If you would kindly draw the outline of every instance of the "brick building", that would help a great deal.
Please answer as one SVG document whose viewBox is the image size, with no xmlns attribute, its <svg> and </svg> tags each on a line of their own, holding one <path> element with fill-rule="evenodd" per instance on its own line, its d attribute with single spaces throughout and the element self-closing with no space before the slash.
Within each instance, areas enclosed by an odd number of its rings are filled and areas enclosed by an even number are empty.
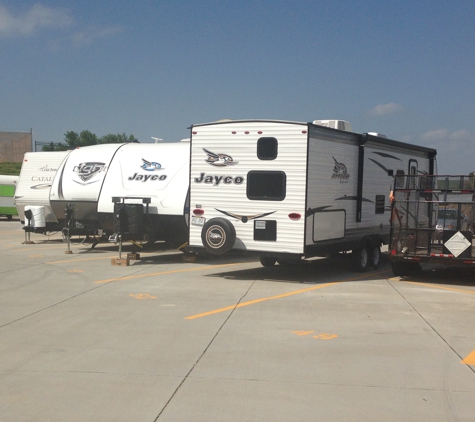
<svg viewBox="0 0 475 422">
<path fill-rule="evenodd" d="M 0 132 L 0 162 L 17 162 L 19 163 L 23 161 L 23 157 L 26 152 L 32 151 L 32 132 Z"/>
</svg>

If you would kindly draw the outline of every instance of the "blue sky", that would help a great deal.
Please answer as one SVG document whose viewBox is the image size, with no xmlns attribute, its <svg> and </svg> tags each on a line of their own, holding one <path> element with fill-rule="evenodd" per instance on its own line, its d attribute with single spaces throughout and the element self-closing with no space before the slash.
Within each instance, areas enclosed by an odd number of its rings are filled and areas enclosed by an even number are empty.
<svg viewBox="0 0 475 422">
<path fill-rule="evenodd" d="M 475 169 L 474 150 L 475 128 L 475 1 L 467 1 L 279 1 L 172 0 L 166 1 L 77 0 L 73 1 L 0 0 L 0 131 L 33 131 L 34 141 L 62 142 L 65 132 L 88 130 L 100 136 L 110 133 L 132 134 L 142 142 L 150 142 L 153 136 L 172 142 L 189 136 L 189 125 L 224 119 L 256 118 L 307 121 L 318 119 L 348 119 L 356 132 L 381 132 L 391 139 L 438 148 L 438 173 L 467 174 Z"/>
</svg>

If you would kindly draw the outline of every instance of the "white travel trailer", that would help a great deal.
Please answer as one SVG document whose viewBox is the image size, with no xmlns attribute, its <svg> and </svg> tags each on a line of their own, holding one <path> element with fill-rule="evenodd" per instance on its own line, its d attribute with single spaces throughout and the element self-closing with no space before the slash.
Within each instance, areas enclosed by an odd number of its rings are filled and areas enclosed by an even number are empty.
<svg viewBox="0 0 475 422">
<path fill-rule="evenodd" d="M 266 265 L 345 251 L 353 251 L 357 269 L 364 272 L 369 266 L 378 267 L 380 257 L 380 246 L 389 242 L 389 193 L 394 174 L 433 174 L 436 150 L 399 142 L 376 136 L 355 133 L 322 126 L 317 123 L 305 123 L 285 121 L 245 120 L 192 125 L 191 133 L 190 214 L 189 250 L 195 252 L 206 251 L 219 256 L 233 249 L 260 255 L 262 264 Z"/>
<path fill-rule="evenodd" d="M 144 204 L 145 212 L 144 222 L 146 239 L 154 241 L 163 240 L 182 245 L 187 239 L 188 233 L 186 204 L 189 180 L 189 139 L 184 142 L 162 143 L 142 143 L 108 144 L 84 147 L 74 151 L 63 164 L 53 184 L 50 196 L 52 206 L 61 223 L 66 226 L 65 209 L 72 208 L 74 224 L 69 234 L 102 234 L 109 235 L 116 232 L 114 217 L 114 203 L 133 204 Z"/>
<path fill-rule="evenodd" d="M 71 151 L 52 151 L 50 152 L 29 152 L 25 153 L 20 173 L 18 185 L 15 192 L 15 204 L 17 208 L 21 223 L 25 224 L 24 210 L 26 206 L 31 207 L 44 207 L 44 215 L 45 227 L 38 227 L 36 231 L 43 232 L 60 230 L 60 227 L 51 207 L 49 199 L 50 189 L 57 171 L 63 161 Z"/>
</svg>

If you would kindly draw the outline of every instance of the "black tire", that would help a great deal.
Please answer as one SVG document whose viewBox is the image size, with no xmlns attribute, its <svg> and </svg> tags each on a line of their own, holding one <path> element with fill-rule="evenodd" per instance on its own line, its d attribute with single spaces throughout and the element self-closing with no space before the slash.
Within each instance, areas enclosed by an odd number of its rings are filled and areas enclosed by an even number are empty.
<svg viewBox="0 0 475 422">
<path fill-rule="evenodd" d="M 371 266 L 376 270 L 380 267 L 381 259 L 381 250 L 379 245 L 373 245 L 371 249 L 370 262 Z"/>
<path fill-rule="evenodd" d="M 12 220 L 13 216 L 11 215 L 7 215 L 7 218 L 10 222 Z"/>
<path fill-rule="evenodd" d="M 260 259 L 261 264 L 265 267 L 271 267 L 275 265 L 276 261 L 276 259 L 272 257 L 261 256 Z"/>
<path fill-rule="evenodd" d="M 233 224 L 229 221 L 223 218 L 213 218 L 205 223 L 202 230 L 201 237 L 203 245 L 208 252 L 214 255 L 222 255 L 232 249 L 236 240 L 236 233 Z"/>
<path fill-rule="evenodd" d="M 352 254 L 353 261 L 354 267 L 357 272 L 365 272 L 367 271 L 369 266 L 370 258 L 369 248 L 367 244 L 363 244 L 361 247 L 353 251 Z"/>
</svg>

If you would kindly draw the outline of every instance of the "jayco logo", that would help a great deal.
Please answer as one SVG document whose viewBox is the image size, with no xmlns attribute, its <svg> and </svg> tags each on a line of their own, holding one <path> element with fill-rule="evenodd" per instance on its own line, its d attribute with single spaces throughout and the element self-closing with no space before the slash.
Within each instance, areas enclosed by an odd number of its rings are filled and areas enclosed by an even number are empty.
<svg viewBox="0 0 475 422">
<path fill-rule="evenodd" d="M 204 148 L 203 147 L 203 151 L 207 154 L 207 158 L 205 162 L 213 166 L 222 167 L 229 166 L 233 166 L 239 163 L 237 162 L 239 161 L 234 161 L 232 157 L 226 154 L 217 154 L 210 151 Z"/>
<path fill-rule="evenodd" d="M 345 165 L 345 164 L 339 162 L 333 157 L 332 157 L 334 161 L 335 165 L 334 164 L 332 179 L 340 179 L 340 183 L 347 183 L 350 176 Z"/>
<path fill-rule="evenodd" d="M 204 173 L 200 173 L 200 177 L 195 177 L 194 180 L 195 183 L 200 183 L 211 184 L 215 186 L 222 184 L 220 183 L 227 184 L 241 184 L 245 181 L 243 176 L 238 176 L 232 177 L 234 176 L 220 175 L 221 176 L 215 175 L 207 175 Z"/>
<path fill-rule="evenodd" d="M 142 158 L 143 163 L 141 166 L 144 170 L 149 171 L 164 170 L 160 163 L 156 162 L 151 162 L 146 160 Z"/>
<path fill-rule="evenodd" d="M 127 178 L 130 181 L 138 181 L 142 182 L 153 181 L 163 181 L 167 179 L 167 175 L 161 174 L 163 175 L 150 175 L 152 174 L 147 175 L 143 175 L 136 173 L 132 176 Z"/>
</svg>

